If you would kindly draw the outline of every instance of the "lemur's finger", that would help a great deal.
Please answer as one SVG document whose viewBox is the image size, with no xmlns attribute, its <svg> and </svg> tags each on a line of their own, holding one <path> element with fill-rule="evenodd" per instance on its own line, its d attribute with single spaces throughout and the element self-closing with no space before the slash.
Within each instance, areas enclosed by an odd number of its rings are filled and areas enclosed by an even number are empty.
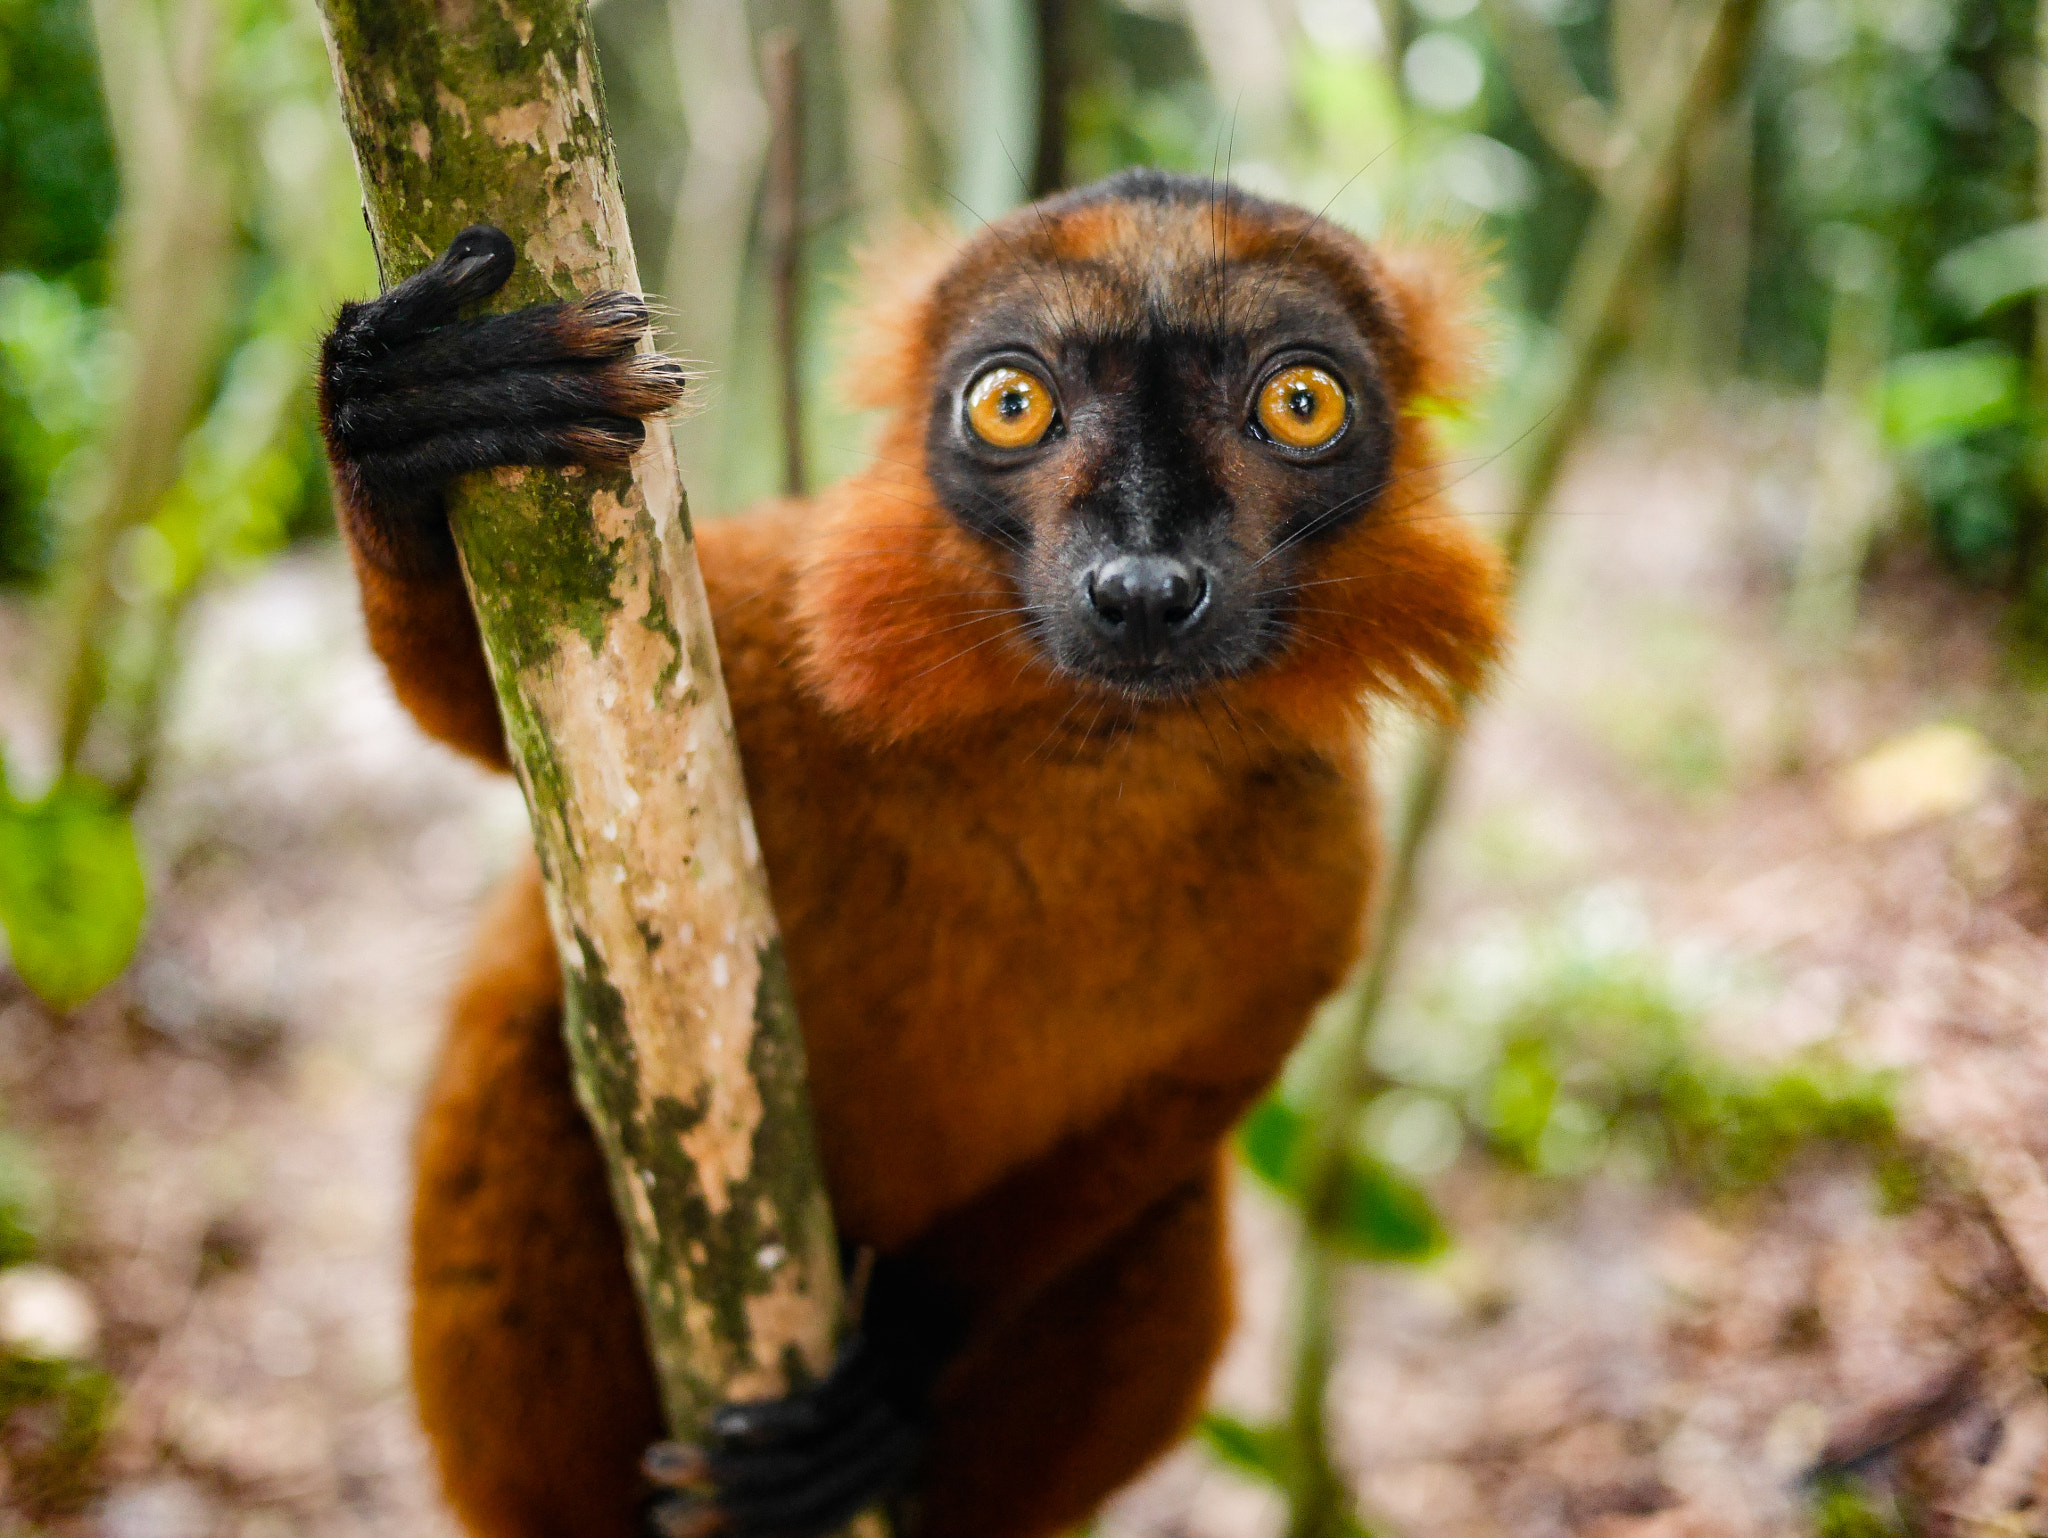
<svg viewBox="0 0 2048 1538">
<path fill-rule="evenodd" d="M 569 465 L 618 466 L 627 463 L 645 439 L 643 422 L 631 417 L 607 416 L 550 425 L 507 426 L 441 434 L 398 449 L 362 455 L 355 463 L 356 472 L 371 491 L 400 494 L 424 484 L 438 484 L 459 475 L 509 465 L 560 467 Z"/>
<path fill-rule="evenodd" d="M 636 354 L 606 363 L 558 363 L 551 367 L 510 369 L 344 401 L 332 408 L 331 429 L 342 442 L 359 455 L 391 450 L 435 436 L 477 428 L 558 424 L 596 417 L 647 417 L 669 410 L 681 397 L 687 379 L 681 364 L 663 354 Z"/>
<path fill-rule="evenodd" d="M 706 1488 L 713 1479 L 710 1458 L 706 1450 L 697 1444 L 671 1441 L 654 1444 L 642 1456 L 642 1472 L 649 1481 L 665 1488 L 683 1490 Z"/>
<path fill-rule="evenodd" d="M 517 259 L 511 238 L 494 226 L 479 223 L 460 232 L 434 262 L 374 300 L 345 306 L 329 345 L 346 350 L 384 348 L 455 318 L 462 307 L 493 295 L 509 278 Z"/>
<path fill-rule="evenodd" d="M 657 1498 L 646 1507 L 646 1526 L 658 1538 L 709 1538 L 728 1529 L 727 1516 L 718 1506 L 708 1501 L 688 1495 L 670 1495 Z"/>
<path fill-rule="evenodd" d="M 583 299 L 532 306 L 505 314 L 442 325 L 378 347 L 348 349 L 329 357 L 326 376 L 332 398 L 351 401 L 441 380 L 466 378 L 506 369 L 617 359 L 631 353 L 648 326 L 651 312 L 640 295 L 608 290 Z"/>
</svg>

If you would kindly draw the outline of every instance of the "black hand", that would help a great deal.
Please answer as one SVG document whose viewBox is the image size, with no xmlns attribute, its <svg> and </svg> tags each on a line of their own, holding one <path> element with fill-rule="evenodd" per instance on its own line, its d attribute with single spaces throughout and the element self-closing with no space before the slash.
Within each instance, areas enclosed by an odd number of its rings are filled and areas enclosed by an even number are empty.
<svg viewBox="0 0 2048 1538">
<path fill-rule="evenodd" d="M 405 576 L 449 570 L 454 556 L 445 521 L 444 487 L 456 475 L 502 465 L 623 465 L 644 440 L 643 418 L 668 410 L 681 396 L 685 372 L 673 358 L 633 351 L 647 326 L 649 310 L 638 296 L 612 292 L 465 322 L 459 310 L 498 291 L 517 261 L 510 238 L 490 225 L 463 230 L 435 262 L 373 301 L 345 304 L 322 349 L 322 414 L 344 517 L 370 560 Z"/>
<path fill-rule="evenodd" d="M 960 1344 L 965 1324 L 954 1301 L 886 1259 L 874 1268 L 859 1326 L 847 1339 L 824 1381 L 781 1399 L 727 1404 L 713 1415 L 707 1435 L 697 1447 L 662 1443 L 648 1454 L 647 1473 L 661 1490 L 648 1505 L 648 1529 L 659 1538 L 819 1538 L 838 1529 L 862 1511 L 901 1492 L 912 1480 L 927 1437 L 931 1387 Z"/>
</svg>

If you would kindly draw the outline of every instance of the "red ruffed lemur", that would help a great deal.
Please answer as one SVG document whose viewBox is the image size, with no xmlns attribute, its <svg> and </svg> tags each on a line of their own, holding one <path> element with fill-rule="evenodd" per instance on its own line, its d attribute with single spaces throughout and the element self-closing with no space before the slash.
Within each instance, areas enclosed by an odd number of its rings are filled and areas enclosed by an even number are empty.
<svg viewBox="0 0 2048 1538">
<path fill-rule="evenodd" d="M 486 923 L 423 1114 L 413 1229 L 413 1371 L 421 1411 L 452 1506 L 474 1534 L 502 1538 L 623 1538 L 639 1533 L 809 1538 L 888 1498 L 907 1538 L 1035 1538 L 1076 1524 L 1186 1429 L 1229 1321 L 1222 1145 L 1358 951 L 1375 864 L 1363 736 L 1375 699 L 1440 708 L 1477 682 L 1501 643 L 1498 563 L 1444 502 L 1425 403 L 1457 394 L 1467 363 L 1465 269 L 1453 259 L 1376 251 L 1306 212 L 1201 180 L 1141 170 L 1032 206 L 987 227 L 926 271 L 898 261 L 853 384 L 886 413 L 872 466 L 823 494 L 700 525 L 695 535 L 804 1034 L 828 1190 L 844 1240 L 875 1255 L 860 1316 L 827 1377 L 783 1400 L 726 1406 L 698 1447 L 668 1446 L 599 1152 L 573 1096 L 560 1029 L 560 982 L 535 872 L 514 878 Z M 500 769 L 507 754 L 442 503 L 451 478 L 502 464 L 623 463 L 683 388 L 673 361 L 636 352 L 648 310 L 627 294 L 463 320 L 512 270 L 512 242 L 482 225 L 380 300 L 345 306 L 322 354 L 323 419 L 373 645 L 425 729 Z"/>
</svg>

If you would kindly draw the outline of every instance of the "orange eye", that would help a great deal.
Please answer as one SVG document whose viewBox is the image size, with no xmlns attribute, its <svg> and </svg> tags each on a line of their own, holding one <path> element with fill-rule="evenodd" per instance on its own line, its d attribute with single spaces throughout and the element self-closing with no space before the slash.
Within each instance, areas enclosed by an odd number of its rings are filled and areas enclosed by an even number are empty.
<svg viewBox="0 0 2048 1538">
<path fill-rule="evenodd" d="M 1055 413 L 1051 388 L 1037 376 L 1014 366 L 1000 365 L 984 372 L 970 384 L 966 397 L 968 422 L 978 437 L 994 447 L 1009 450 L 1026 448 L 1040 441 L 1051 426 Z"/>
<path fill-rule="evenodd" d="M 1282 446 L 1296 450 L 1311 450 L 1325 447 L 1339 436 L 1348 422 L 1348 401 L 1343 386 L 1326 369 L 1310 364 L 1296 364 L 1275 372 L 1260 389 L 1257 404 L 1257 417 L 1265 433 Z"/>
</svg>

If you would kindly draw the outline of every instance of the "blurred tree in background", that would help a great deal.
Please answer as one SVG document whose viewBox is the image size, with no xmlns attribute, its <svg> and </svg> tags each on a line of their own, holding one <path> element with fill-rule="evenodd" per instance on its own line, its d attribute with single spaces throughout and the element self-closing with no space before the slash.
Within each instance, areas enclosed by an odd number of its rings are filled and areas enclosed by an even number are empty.
<svg viewBox="0 0 2048 1538">
<path fill-rule="evenodd" d="M 312 420 L 309 352 L 333 306 L 372 278 L 314 16 L 283 1 L 28 0 L 0 16 L 0 66 L 9 77 L 0 119 L 0 170 L 10 202 L 0 234 L 0 577 L 40 589 L 49 629 L 44 685 L 52 701 L 47 739 L 9 742 L 0 765 L 0 910 L 19 969 L 50 999 L 75 1003 L 120 969 L 140 925 L 139 872 L 124 810 L 145 788 L 183 611 L 207 576 L 240 568 L 327 524 L 325 480 Z"/>
<path fill-rule="evenodd" d="M 51 537 L 45 502 L 56 469 L 86 426 L 92 387 L 75 374 L 91 345 L 83 334 L 86 306 L 105 297 L 105 246 L 118 192 L 84 5 L 73 0 L 27 0 L 0 13 L 0 269 L 9 274 L 0 295 L 0 347 L 5 347 L 4 393 L 0 393 L 0 441 L 6 445 L 0 477 L 0 577 L 16 582 L 39 577 L 49 565 Z"/>
<path fill-rule="evenodd" d="M 741 341 L 763 333 L 768 304 L 759 193 L 770 127 L 757 62 L 762 37 L 785 26 L 806 38 L 805 359 L 817 479 L 838 475 L 859 457 L 858 426 L 833 399 L 831 324 L 853 249 L 904 213 L 970 224 L 1039 191 L 1142 163 L 1230 175 L 1245 187 L 1298 198 L 1365 232 L 1445 224 L 1474 230 L 1497 254 L 1509 387 L 1546 365 L 1544 327 L 1619 141 L 1631 83 L 1642 83 L 1676 0 L 1150 0 L 756 0 L 607 0 L 597 9 L 609 97 L 647 272 L 662 275 L 675 338 L 710 370 L 703 410 L 680 424 L 703 514 L 741 505 L 773 489 L 772 363 Z M 1787 0 L 1772 6 L 1745 92 L 1692 146 L 1682 222 L 1665 260 L 1642 277 L 1637 359 L 1685 382 L 1719 388 L 1737 378 L 1795 396 L 1824 389 L 1831 360 L 1859 350 L 1875 359 L 1856 405 L 1892 449 L 1927 538 L 1959 575 L 2028 595 L 2038 583 L 2041 490 L 2029 396 L 2044 259 L 2036 219 L 2040 97 L 2033 10 L 2016 0 Z M 43 585 L 92 491 L 125 343 L 111 282 L 122 168 L 83 0 L 12 0 L 0 21 L 0 579 Z M 310 346 L 322 312 L 370 271 L 325 101 L 312 22 L 288 0 L 223 0 L 206 50 L 205 129 L 233 186 L 226 310 L 208 353 L 207 409 L 258 410 L 228 356 L 262 335 Z M 302 395 L 262 480 L 196 553 L 195 535 L 131 543 L 124 580 L 322 530 L 324 498 Z"/>
</svg>

